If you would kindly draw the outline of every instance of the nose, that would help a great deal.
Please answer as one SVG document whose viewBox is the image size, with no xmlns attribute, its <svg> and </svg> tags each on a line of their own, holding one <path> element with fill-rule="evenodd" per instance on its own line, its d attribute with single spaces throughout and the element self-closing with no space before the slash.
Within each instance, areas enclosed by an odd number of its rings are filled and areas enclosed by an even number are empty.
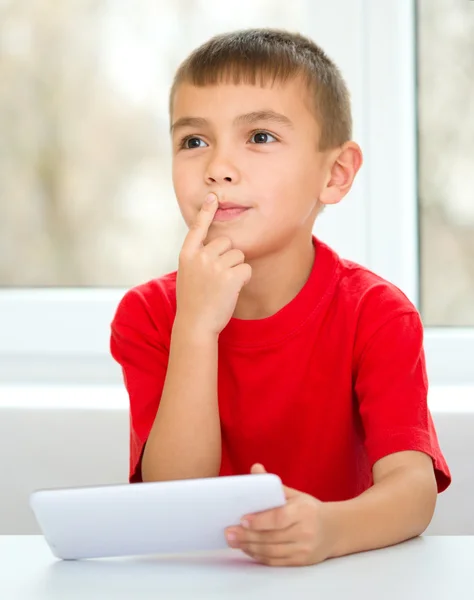
<svg viewBox="0 0 474 600">
<path fill-rule="evenodd" d="M 240 176 L 236 166 L 229 156 L 224 155 L 222 152 L 214 152 L 207 165 L 205 177 L 207 183 L 213 184 L 215 183 L 219 184 L 228 183 L 237 183 Z"/>
</svg>

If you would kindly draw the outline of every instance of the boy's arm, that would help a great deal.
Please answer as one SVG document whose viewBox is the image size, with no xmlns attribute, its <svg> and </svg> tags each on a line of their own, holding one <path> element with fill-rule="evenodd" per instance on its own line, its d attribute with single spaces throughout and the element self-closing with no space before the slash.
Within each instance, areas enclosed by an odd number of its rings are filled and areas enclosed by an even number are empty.
<svg viewBox="0 0 474 600">
<path fill-rule="evenodd" d="M 365 340 L 358 350 L 355 388 L 365 435 L 364 443 L 372 466 L 374 486 L 351 501 L 327 505 L 329 520 L 339 533 L 335 551 L 337 555 L 390 545 L 420 534 L 426 529 L 433 515 L 437 494 L 449 485 L 450 478 L 449 471 L 440 450 L 427 401 L 428 386 L 423 346 L 423 328 L 419 314 L 408 306 L 406 313 L 397 314 L 397 306 L 387 306 L 381 313 L 394 315 L 381 327 L 377 321 L 370 325 L 370 338 Z"/>
<path fill-rule="evenodd" d="M 421 452 L 403 451 L 380 459 L 373 467 L 374 485 L 358 497 L 344 502 L 327 503 L 323 506 L 333 545 L 329 556 L 336 557 L 361 551 L 385 547 L 420 535 L 430 523 L 434 512 L 437 496 L 437 485 L 431 457 Z"/>
<path fill-rule="evenodd" d="M 217 335 L 205 334 L 194 331 L 175 321 L 171 341 L 169 361 L 165 383 L 158 411 L 145 448 L 142 461 L 142 473 L 143 481 L 155 481 L 218 476 L 220 467 L 221 455 L 221 437 L 217 395 Z"/>
<path fill-rule="evenodd" d="M 251 277 L 251 269 L 241 251 L 232 248 L 231 240 L 224 237 L 216 238 L 205 245 L 206 238 L 218 205 L 216 195 L 210 194 L 202 207 L 183 244 L 177 278 L 177 311 L 172 333 L 168 366 L 158 410 L 144 450 L 142 462 L 142 477 L 144 481 L 154 481 L 218 476 L 221 462 L 221 433 L 217 391 L 218 336 L 233 314 L 240 291 Z"/>
<path fill-rule="evenodd" d="M 374 467 L 374 485 L 358 497 L 347 501 L 324 503 L 311 496 L 288 487 L 284 488 L 287 501 L 283 507 L 242 517 L 242 526 L 229 528 L 226 532 L 229 546 L 240 549 L 262 563 L 274 566 L 298 566 L 316 564 L 330 558 L 393 545 L 421 534 L 428 525 L 433 515 L 437 493 L 437 486 L 431 458 L 424 453 L 413 451 L 403 451 L 381 459 Z M 265 473 L 263 465 L 254 465 L 252 473 Z"/>
</svg>

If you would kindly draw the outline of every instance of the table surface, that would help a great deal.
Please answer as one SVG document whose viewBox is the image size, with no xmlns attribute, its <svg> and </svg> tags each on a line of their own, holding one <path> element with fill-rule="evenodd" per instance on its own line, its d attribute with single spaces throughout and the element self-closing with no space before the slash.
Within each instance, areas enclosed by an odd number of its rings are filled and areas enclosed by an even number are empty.
<svg viewBox="0 0 474 600">
<path fill-rule="evenodd" d="M 273 600 L 293 598 L 369 600 L 417 600 L 474 599 L 474 537 L 423 537 L 386 549 L 330 560 L 317 566 L 298 568 L 273 568 L 254 563 L 239 551 L 230 550 L 210 553 L 160 557 L 145 557 L 121 559 L 100 559 L 72 562 L 65 562 L 55 559 L 41 536 L 0 536 L 0 599 L 5 600 L 96 600 L 199 599 L 225 599 L 240 598 L 246 600 L 267 598 Z"/>
</svg>

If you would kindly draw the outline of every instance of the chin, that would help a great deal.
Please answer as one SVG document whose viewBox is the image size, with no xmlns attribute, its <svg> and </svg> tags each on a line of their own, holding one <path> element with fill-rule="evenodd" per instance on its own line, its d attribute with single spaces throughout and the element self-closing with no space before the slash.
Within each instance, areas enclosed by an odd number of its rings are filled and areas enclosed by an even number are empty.
<svg viewBox="0 0 474 600">
<path fill-rule="evenodd" d="M 210 229 L 207 238 L 207 243 L 219 237 L 228 237 L 232 242 L 232 247 L 242 251 L 246 257 L 246 261 L 254 260 L 272 252 L 274 250 L 275 240 L 268 237 L 264 232 L 252 230 L 248 226 L 242 229 L 235 227 L 222 227 L 219 225 Z"/>
<path fill-rule="evenodd" d="M 254 250 L 257 245 L 258 235 L 253 234 L 248 230 L 239 230 L 238 228 L 231 226 L 223 226 L 220 224 L 216 226 L 211 226 L 206 239 L 206 244 L 217 238 L 224 237 L 229 238 L 232 242 L 233 248 L 239 249 L 246 254 L 248 252 Z"/>
</svg>

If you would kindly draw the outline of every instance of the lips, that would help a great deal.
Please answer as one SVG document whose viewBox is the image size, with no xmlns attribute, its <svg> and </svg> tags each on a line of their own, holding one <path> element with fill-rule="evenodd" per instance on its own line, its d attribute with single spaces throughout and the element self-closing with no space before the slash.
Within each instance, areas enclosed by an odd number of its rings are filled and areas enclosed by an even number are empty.
<svg viewBox="0 0 474 600">
<path fill-rule="evenodd" d="M 220 203 L 214 217 L 214 221 L 230 221 L 236 219 L 248 211 L 249 207 L 244 206 L 231 203 Z"/>
</svg>

